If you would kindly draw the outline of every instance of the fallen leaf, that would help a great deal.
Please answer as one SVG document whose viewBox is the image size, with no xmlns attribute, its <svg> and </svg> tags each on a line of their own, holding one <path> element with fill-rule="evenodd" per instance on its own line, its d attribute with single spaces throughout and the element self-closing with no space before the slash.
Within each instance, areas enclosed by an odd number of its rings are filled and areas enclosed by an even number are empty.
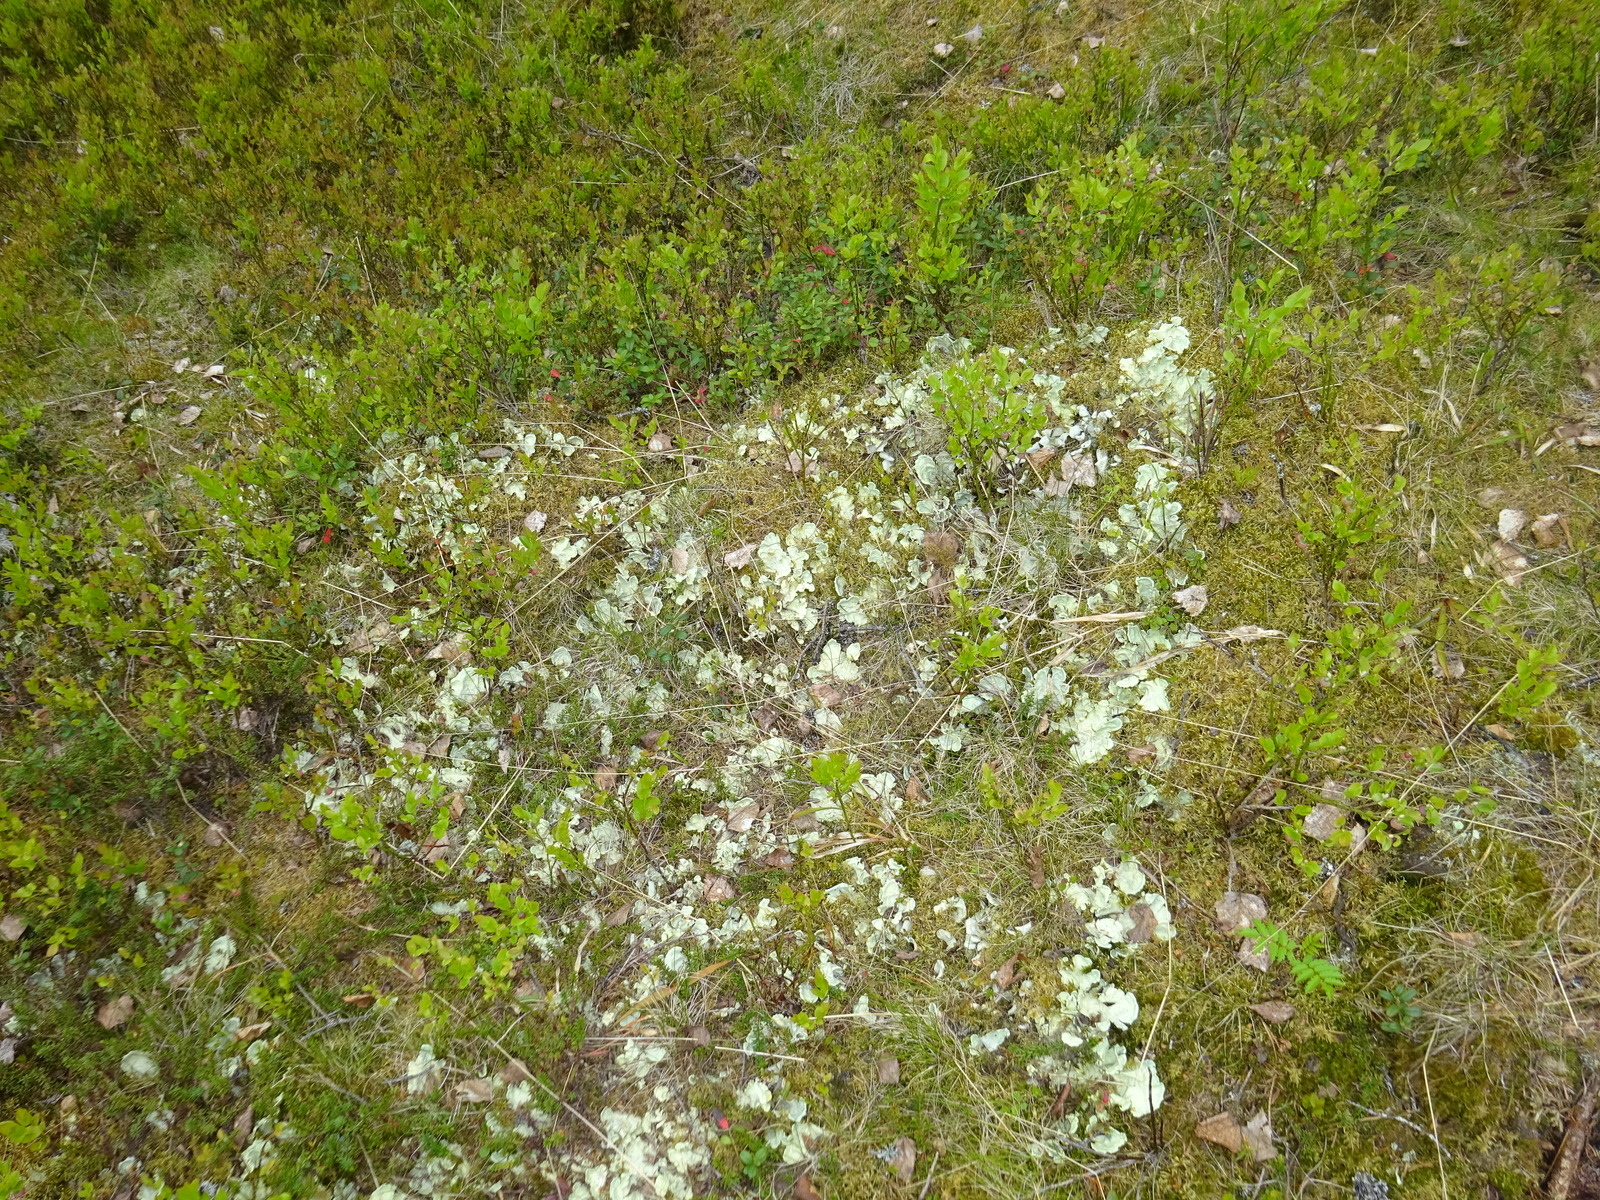
<svg viewBox="0 0 1600 1200">
<path fill-rule="evenodd" d="M 1600 390 L 1600 359 L 1593 359 L 1589 360 L 1582 360 L 1579 365 L 1579 375 L 1585 386 L 1591 390 Z"/>
<path fill-rule="evenodd" d="M 1157 753 L 1157 747 L 1152 744 L 1150 745 L 1127 747 L 1125 751 L 1125 755 L 1130 765 L 1139 765 L 1153 760 Z"/>
<path fill-rule="evenodd" d="M 604 764 L 594 771 L 593 780 L 597 788 L 606 792 L 614 792 L 619 776 L 615 766 L 608 764 Z"/>
<path fill-rule="evenodd" d="M 752 542 L 744 545 L 724 555 L 723 560 L 726 566 L 732 569 L 739 569 L 749 565 L 753 560 L 758 544 Z"/>
<path fill-rule="evenodd" d="M 1490 734 L 1504 742 L 1513 743 L 1516 739 L 1515 734 L 1502 724 L 1498 723 L 1490 723 L 1484 727 Z"/>
<path fill-rule="evenodd" d="M 1208 591 L 1204 584 L 1196 584 L 1171 593 L 1171 598 L 1187 615 L 1198 618 L 1208 605 Z"/>
<path fill-rule="evenodd" d="M 371 1008 L 377 997 L 373 993 L 369 992 L 347 994 L 341 997 L 343 1002 L 359 1009 Z"/>
<path fill-rule="evenodd" d="M 762 860 L 765 866 L 774 869 L 785 870 L 791 868 L 796 860 L 792 852 L 783 847 L 779 847 L 765 856 Z"/>
<path fill-rule="evenodd" d="M 1102 35 L 1089 34 L 1085 34 L 1081 39 L 1085 46 L 1090 49 L 1096 49 L 1103 45 L 1106 39 Z"/>
<path fill-rule="evenodd" d="M 930 563 L 941 568 L 948 569 L 954 566 L 962 550 L 962 541 L 956 534 L 943 530 L 926 531 L 923 540 L 923 557 Z"/>
<path fill-rule="evenodd" d="M 756 803 L 748 803 L 730 811 L 726 821 L 727 828 L 733 833 L 744 833 L 750 830 L 760 814 L 760 806 Z"/>
<path fill-rule="evenodd" d="M 425 653 L 425 660 L 439 660 L 452 665 L 469 657 L 470 652 L 465 640 L 458 637 L 452 637 L 440 641 Z"/>
<path fill-rule="evenodd" d="M 1042 846 L 1036 843 L 1029 848 L 1027 859 L 1030 882 L 1035 889 L 1042 889 L 1048 885 L 1048 878 L 1045 866 Z"/>
<path fill-rule="evenodd" d="M 1497 531 L 1500 538 L 1507 542 L 1515 542 L 1531 520 L 1528 513 L 1520 509 L 1504 508 L 1498 513 Z"/>
<path fill-rule="evenodd" d="M 243 1043 L 247 1043 L 257 1040 L 271 1028 L 272 1022 L 268 1020 L 241 1026 L 234 1033 L 234 1040 Z"/>
<path fill-rule="evenodd" d="M 1285 637 L 1284 632 L 1251 624 L 1238 626 L 1210 637 L 1212 644 L 1220 645 L 1230 642 L 1248 643 L 1269 638 Z"/>
<path fill-rule="evenodd" d="M 1230 891 L 1224 893 L 1214 906 L 1218 928 L 1223 934 L 1241 934 L 1257 921 L 1264 921 L 1268 914 L 1267 905 L 1263 897 L 1256 894 Z"/>
<path fill-rule="evenodd" d="M 673 574 L 677 576 L 687 575 L 691 564 L 689 552 L 685 547 L 674 546 L 668 553 L 668 561 L 669 567 Z"/>
<path fill-rule="evenodd" d="M 794 1200 L 822 1200 L 821 1194 L 815 1187 L 807 1174 L 802 1174 L 794 1182 L 792 1192 Z"/>
<path fill-rule="evenodd" d="M 1276 1157 L 1276 1152 L 1273 1146 L 1273 1133 L 1267 1114 L 1261 1110 L 1247 1122 L 1242 1132 L 1244 1147 L 1250 1150 L 1256 1162 L 1266 1162 Z"/>
<path fill-rule="evenodd" d="M 1016 967 L 1020 957 L 1020 953 L 1011 955 L 995 972 L 995 982 L 1002 991 L 1009 989 L 1016 978 Z"/>
<path fill-rule="evenodd" d="M 1454 944 L 1467 948 L 1474 948 L 1482 942 L 1482 936 L 1478 931 L 1444 931 L 1443 936 Z"/>
<path fill-rule="evenodd" d="M 663 431 L 658 431 L 649 438 L 646 449 L 654 453 L 663 453 L 669 451 L 673 448 L 673 440 L 670 434 Z"/>
<path fill-rule="evenodd" d="M 1296 1011 L 1293 1005 L 1286 1001 L 1280 1000 L 1270 1000 L 1250 1005 L 1251 1010 L 1255 1012 L 1270 1024 L 1282 1024 L 1292 1019 Z"/>
<path fill-rule="evenodd" d="M 607 927 L 616 928 L 626 923 L 631 917 L 635 903 L 630 900 L 616 908 L 606 915 L 604 923 Z"/>
<path fill-rule="evenodd" d="M 0 917 L 0 936 L 11 943 L 20 939 L 26 927 L 26 923 L 14 913 L 6 913 L 4 917 Z"/>
<path fill-rule="evenodd" d="M 638 743 L 640 747 L 649 752 L 653 752 L 658 749 L 666 735 L 666 730 L 650 730 L 640 737 Z"/>
<path fill-rule="evenodd" d="M 1580 446 L 1600 446 L 1600 428 L 1580 423 L 1566 423 L 1555 428 L 1552 435 L 1560 440 L 1573 442 Z"/>
<path fill-rule="evenodd" d="M 202 411 L 198 406 L 190 405 L 181 410 L 175 418 L 175 424 L 182 426 L 192 425 L 201 415 Z"/>
<path fill-rule="evenodd" d="M 975 25 L 960 36 L 971 45 L 975 45 L 980 42 L 985 31 L 981 25 Z"/>
<path fill-rule="evenodd" d="M 135 1009 L 135 1001 L 131 995 L 123 995 L 107 1002 L 100 1006 L 96 1014 L 96 1020 L 106 1031 L 118 1028 L 130 1019 Z"/>
<path fill-rule="evenodd" d="M 1225 530 L 1239 523 L 1242 519 L 1242 513 L 1229 499 L 1224 498 L 1219 507 L 1219 530 Z"/>
<path fill-rule="evenodd" d="M 1544 1191 L 1546 1200 L 1578 1200 L 1578 1196 L 1589 1193 L 1588 1187 L 1578 1191 L 1583 1162 L 1595 1124 L 1597 1104 L 1600 1099 L 1600 1084 L 1592 1080 L 1585 1088 L 1569 1115 L 1560 1144 L 1554 1155 Z"/>
<path fill-rule="evenodd" d="M 910 1184 L 914 1178 L 917 1156 L 916 1142 L 910 1137 L 901 1136 L 894 1141 L 892 1154 L 887 1161 L 901 1184 Z"/>
<path fill-rule="evenodd" d="M 534 1075 L 520 1060 L 510 1059 L 498 1074 L 499 1078 L 508 1085 L 533 1081 Z"/>
<path fill-rule="evenodd" d="M 763 732 L 770 732 L 778 722 L 779 717 L 777 712 L 766 705 L 761 705 L 751 715 L 754 722 Z"/>
<path fill-rule="evenodd" d="M 1483 508 L 1495 509 L 1501 507 L 1503 501 L 1510 495 L 1507 488 L 1496 485 L 1487 487 L 1481 490 L 1477 497 L 1478 502 Z"/>
<path fill-rule="evenodd" d="M 476 456 L 481 460 L 492 461 L 511 457 L 512 449 L 502 445 L 494 445 L 479 450 Z"/>
<path fill-rule="evenodd" d="M 898 1085 L 901 1078 L 899 1061 L 897 1057 L 888 1054 L 881 1056 L 877 1064 L 877 1079 L 880 1084 L 887 1086 Z"/>
<path fill-rule="evenodd" d="M 1195 1128 L 1195 1136 L 1201 1140 L 1220 1146 L 1232 1154 L 1238 1153 L 1243 1147 L 1243 1133 L 1236 1118 L 1230 1113 L 1224 1112 L 1198 1122 Z"/>
<path fill-rule="evenodd" d="M 493 1091 L 492 1080 L 485 1078 L 462 1081 L 455 1089 L 455 1095 L 458 1101 L 469 1103 L 484 1103 L 491 1102 L 493 1098 Z"/>
<path fill-rule="evenodd" d="M 734 899 L 737 893 L 732 882 L 722 875 L 712 875 L 705 880 L 703 892 L 703 898 L 708 902 L 724 902 Z"/>
<path fill-rule="evenodd" d="M 545 512 L 538 510 L 532 510 L 523 518 L 522 525 L 526 531 L 537 534 L 544 528 L 549 517 Z"/>
<path fill-rule="evenodd" d="M 819 707 L 829 709 L 835 708 L 844 701 L 845 697 L 844 693 L 834 686 L 825 682 L 820 682 L 812 685 L 809 691 L 813 700 Z"/>
<path fill-rule="evenodd" d="M 1125 934 L 1125 941 L 1130 944 L 1142 944 L 1147 942 L 1153 937 L 1159 922 L 1152 908 L 1143 901 L 1128 907 L 1127 914 L 1134 922 L 1132 928 Z"/>
<path fill-rule="evenodd" d="M 249 1142 L 254 1128 L 254 1114 L 253 1105 L 249 1105 L 238 1115 L 232 1125 L 233 1139 L 236 1145 L 241 1147 Z"/>
<path fill-rule="evenodd" d="M 230 828 L 226 822 L 213 821 L 207 824 L 203 834 L 203 842 L 207 847 L 216 848 L 220 847 L 228 841 Z"/>
<path fill-rule="evenodd" d="M 1338 830 L 1346 815 L 1343 809 L 1331 804 L 1319 803 L 1303 819 L 1303 830 L 1306 835 L 1320 842 L 1325 842 Z"/>
<path fill-rule="evenodd" d="M 919 804 L 924 798 L 924 790 L 917 776 L 911 776 L 906 782 L 904 789 L 904 796 L 907 804 Z"/>
</svg>

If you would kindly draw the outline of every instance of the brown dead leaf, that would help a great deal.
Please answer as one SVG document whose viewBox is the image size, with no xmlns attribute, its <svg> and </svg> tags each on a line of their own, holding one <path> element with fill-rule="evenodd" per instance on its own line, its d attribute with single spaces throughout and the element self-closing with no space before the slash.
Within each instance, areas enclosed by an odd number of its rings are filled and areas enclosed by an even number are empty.
<svg viewBox="0 0 1600 1200">
<path fill-rule="evenodd" d="M 750 830 L 760 815 L 760 807 L 758 803 L 753 802 L 738 807 L 731 810 L 726 820 L 726 825 L 729 831 L 735 833 L 744 833 Z"/>
<path fill-rule="evenodd" d="M 688 1028 L 686 1034 L 692 1043 L 699 1048 L 705 1048 L 710 1046 L 712 1040 L 710 1032 L 704 1024 L 697 1024 Z"/>
<path fill-rule="evenodd" d="M 1224 498 L 1219 507 L 1219 530 L 1225 530 L 1240 523 L 1242 519 L 1242 514 L 1229 498 Z"/>
<path fill-rule="evenodd" d="M 272 1022 L 268 1020 L 238 1027 L 234 1034 L 234 1040 L 243 1043 L 247 1043 L 257 1040 L 271 1028 Z"/>
<path fill-rule="evenodd" d="M 211 848 L 221 847 L 227 842 L 231 831 L 230 825 L 224 821 L 214 821 L 208 823 L 202 835 L 203 844 Z"/>
<path fill-rule="evenodd" d="M 1476 931 L 1466 930 L 1464 931 L 1443 931 L 1443 935 L 1446 939 L 1459 946 L 1466 948 L 1474 948 L 1482 942 L 1482 934 Z"/>
<path fill-rule="evenodd" d="M 96 1021 L 107 1030 L 118 1028 L 130 1019 L 135 1009 L 135 1001 L 131 995 L 123 995 L 107 1002 L 100 1006 L 96 1014 Z"/>
<path fill-rule="evenodd" d="M 1514 743 L 1516 739 L 1515 734 L 1502 724 L 1498 723 L 1490 723 L 1484 727 L 1490 734 L 1504 742 Z"/>
<path fill-rule="evenodd" d="M 1600 391 L 1600 359 L 1586 359 L 1579 362 L 1579 375 L 1581 380 L 1587 388 L 1593 391 Z"/>
<path fill-rule="evenodd" d="M 651 730 L 641 736 L 638 743 L 640 747 L 649 752 L 653 752 L 658 749 L 666 735 L 664 730 Z"/>
<path fill-rule="evenodd" d="M 904 788 L 904 796 L 907 804 L 918 804 L 924 799 L 925 795 L 924 789 L 918 778 L 913 775 L 907 781 Z"/>
<path fill-rule="evenodd" d="M 753 711 L 751 715 L 754 722 L 763 732 L 770 732 L 778 722 L 779 717 L 777 712 L 766 705 L 762 705 Z"/>
<path fill-rule="evenodd" d="M 901 1184 L 910 1184 L 914 1178 L 917 1156 L 917 1149 L 914 1139 L 903 1136 L 895 1140 L 892 1154 L 887 1163 L 895 1173 L 897 1178 Z"/>
<path fill-rule="evenodd" d="M 845 695 L 836 687 L 826 682 L 819 682 L 812 685 L 809 691 L 810 696 L 819 707 L 829 709 L 836 709 L 845 699 Z"/>
<path fill-rule="evenodd" d="M 1242 1132 L 1244 1147 L 1249 1149 L 1257 1162 L 1266 1162 L 1276 1157 L 1277 1153 L 1273 1145 L 1273 1132 L 1266 1111 L 1260 1111 L 1247 1122 Z"/>
<path fill-rule="evenodd" d="M 794 1182 L 792 1192 L 794 1200 L 822 1200 L 822 1196 L 810 1179 L 809 1174 L 801 1174 Z"/>
<path fill-rule="evenodd" d="M 548 514 L 540 510 L 532 510 L 523 518 L 522 525 L 527 532 L 537 534 L 545 528 L 548 520 Z"/>
<path fill-rule="evenodd" d="M 1035 889 L 1042 889 L 1048 885 L 1048 877 L 1045 867 L 1043 849 L 1041 845 L 1036 843 L 1029 847 L 1027 860 L 1030 882 Z"/>
<path fill-rule="evenodd" d="M 465 640 L 458 637 L 450 637 L 442 640 L 425 653 L 425 660 L 440 660 L 452 666 L 470 658 L 469 648 Z"/>
<path fill-rule="evenodd" d="M 1204 584 L 1195 584 L 1188 587 L 1172 592 L 1170 597 L 1174 603 L 1188 615 L 1192 617 L 1199 617 L 1208 605 L 1208 591 Z"/>
<path fill-rule="evenodd" d="M 593 779 L 597 788 L 605 792 L 614 792 L 618 779 L 618 772 L 615 766 L 610 764 L 602 764 L 594 773 Z"/>
<path fill-rule="evenodd" d="M 773 869 L 786 870 L 794 866 L 796 860 L 794 854 L 786 848 L 778 847 L 765 856 L 761 860 L 766 867 Z"/>
<path fill-rule="evenodd" d="M 1250 1005 L 1251 1010 L 1255 1012 L 1270 1024 L 1282 1024 L 1292 1019 L 1296 1011 L 1293 1005 L 1286 1001 L 1280 1000 L 1270 1000 Z"/>
<path fill-rule="evenodd" d="M 1515 542 L 1532 519 L 1524 510 L 1503 507 L 1498 514 L 1496 527 L 1499 538 L 1507 542 Z"/>
<path fill-rule="evenodd" d="M 498 1074 L 500 1079 L 508 1085 L 533 1081 L 534 1075 L 520 1060 L 510 1059 Z"/>
<path fill-rule="evenodd" d="M 723 555 L 723 560 L 726 566 L 736 570 L 749 565 L 753 560 L 757 545 L 753 541 Z"/>
<path fill-rule="evenodd" d="M 1147 903 L 1141 902 L 1128 907 L 1127 914 L 1133 921 L 1133 926 L 1126 934 L 1125 939 L 1128 944 L 1144 944 L 1152 938 L 1159 923 L 1153 910 Z"/>
<path fill-rule="evenodd" d="M 706 878 L 703 891 L 703 898 L 708 902 L 718 903 L 729 901 L 735 898 L 737 894 L 735 887 L 725 876 L 713 875 Z"/>
<path fill-rule="evenodd" d="M 663 431 L 657 431 L 648 439 L 647 448 L 651 453 L 664 453 L 673 449 L 673 440 L 670 434 Z"/>
<path fill-rule="evenodd" d="M 492 461 L 511 457 L 513 452 L 510 448 L 502 445 L 493 445 L 481 449 L 476 453 L 479 460 Z"/>
<path fill-rule="evenodd" d="M 341 997 L 344 1002 L 360 1009 L 365 1009 L 371 1007 L 377 998 L 375 994 L 368 992 L 347 994 Z"/>
<path fill-rule="evenodd" d="M 242 1147 L 250 1141 L 255 1126 L 253 1105 L 249 1105 L 237 1116 L 232 1126 L 233 1140 L 236 1146 Z"/>
<path fill-rule="evenodd" d="M 458 1102 L 471 1103 L 487 1103 L 493 1100 L 493 1091 L 492 1080 L 485 1078 L 462 1081 L 455 1089 L 455 1095 Z"/>
<path fill-rule="evenodd" d="M 1579 446 L 1600 446 L 1600 428 L 1582 423 L 1572 422 L 1557 426 L 1553 432 L 1553 436 L 1560 440 L 1572 442 Z"/>
<path fill-rule="evenodd" d="M 1157 754 L 1157 747 L 1153 744 L 1140 746 L 1126 747 L 1125 755 L 1130 765 L 1139 765 L 1153 760 Z"/>
<path fill-rule="evenodd" d="M 182 426 L 192 425 L 200 416 L 203 410 L 198 406 L 190 405 L 181 410 L 175 419 L 175 424 Z"/>
<path fill-rule="evenodd" d="M 634 902 L 630 900 L 617 907 L 606 915 L 604 922 L 606 927 L 615 928 L 627 923 L 633 914 Z"/>
<path fill-rule="evenodd" d="M 925 531 L 923 543 L 924 558 L 934 566 L 947 570 L 955 565 L 962 548 L 962 540 L 954 533 L 943 530 Z"/>
<path fill-rule="evenodd" d="M 1231 1113 L 1223 1112 L 1198 1122 L 1195 1128 L 1196 1138 L 1220 1146 L 1231 1154 L 1237 1154 L 1243 1147 L 1243 1132 L 1237 1120 Z"/>
<path fill-rule="evenodd" d="M 886 1054 L 881 1057 L 877 1064 L 877 1079 L 880 1084 L 887 1086 L 899 1085 L 901 1079 L 899 1059 L 895 1056 Z"/>
<path fill-rule="evenodd" d="M 1009 990 L 1017 975 L 1016 969 L 1021 953 L 1010 956 L 995 972 L 995 982 L 1002 991 Z"/>
<path fill-rule="evenodd" d="M 1053 82 L 1045 94 L 1052 100 L 1060 101 L 1064 99 L 1066 95 L 1066 90 L 1060 82 Z"/>
</svg>

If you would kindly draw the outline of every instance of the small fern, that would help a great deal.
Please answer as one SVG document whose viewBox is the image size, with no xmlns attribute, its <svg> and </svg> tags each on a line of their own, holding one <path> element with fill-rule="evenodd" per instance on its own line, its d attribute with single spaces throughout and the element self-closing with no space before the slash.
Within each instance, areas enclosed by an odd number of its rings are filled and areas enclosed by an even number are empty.
<svg viewBox="0 0 1600 1200">
<path fill-rule="evenodd" d="M 1245 933 L 1255 942 L 1257 950 L 1266 952 L 1273 964 L 1287 964 L 1306 994 L 1321 993 L 1331 998 L 1347 981 L 1340 966 L 1323 956 L 1324 935 L 1317 932 L 1307 934 L 1297 945 L 1282 928 L 1269 921 L 1255 921 Z"/>
</svg>

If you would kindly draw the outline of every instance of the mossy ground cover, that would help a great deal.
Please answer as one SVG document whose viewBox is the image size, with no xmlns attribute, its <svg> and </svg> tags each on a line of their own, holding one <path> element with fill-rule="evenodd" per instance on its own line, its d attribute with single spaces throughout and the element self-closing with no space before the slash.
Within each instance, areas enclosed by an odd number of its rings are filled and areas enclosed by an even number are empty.
<svg viewBox="0 0 1600 1200">
<path fill-rule="evenodd" d="M 1 1190 L 28 1197 L 789 1196 L 1535 1196 L 1596 1061 L 1596 481 L 1600 462 L 1600 12 L 1581 2 L 883 5 L 117 3 L 54 1 L 1 8 L 0 846 Z"/>
</svg>

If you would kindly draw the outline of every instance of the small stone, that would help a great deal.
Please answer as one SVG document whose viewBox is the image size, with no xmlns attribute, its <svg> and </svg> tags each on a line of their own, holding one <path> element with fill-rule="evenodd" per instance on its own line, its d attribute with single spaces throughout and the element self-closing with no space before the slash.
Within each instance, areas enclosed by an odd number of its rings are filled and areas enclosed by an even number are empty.
<svg viewBox="0 0 1600 1200">
<path fill-rule="evenodd" d="M 1389 1200 L 1389 1188 L 1387 1183 L 1365 1172 L 1358 1172 L 1352 1177 L 1351 1188 L 1351 1200 Z"/>
<path fill-rule="evenodd" d="M 538 534 L 545 526 L 549 517 L 545 512 L 538 510 L 533 510 L 526 515 L 522 522 L 523 528 L 528 532 Z"/>
<path fill-rule="evenodd" d="M 1266 949 L 1256 949 L 1256 943 L 1250 939 L 1245 939 L 1241 944 L 1237 953 L 1237 960 L 1243 965 L 1265 973 L 1270 969 L 1270 955 Z"/>
<path fill-rule="evenodd" d="M 1286 1001 L 1280 1000 L 1270 1000 L 1248 1006 L 1270 1024 L 1282 1024 L 1292 1019 L 1296 1011 L 1293 1005 Z"/>
<path fill-rule="evenodd" d="M 668 554 L 668 565 L 673 575 L 681 577 L 688 573 L 691 565 L 689 551 L 683 547 L 673 547 Z"/>
<path fill-rule="evenodd" d="M 1198 1122 L 1195 1128 L 1195 1134 L 1197 1138 L 1223 1148 L 1230 1154 L 1237 1154 L 1243 1147 L 1243 1133 L 1236 1118 L 1230 1113 L 1224 1112 Z"/>
<path fill-rule="evenodd" d="M 1322 803 L 1315 806 L 1303 821 L 1303 830 L 1305 834 L 1319 842 L 1326 842 L 1339 828 L 1345 817 L 1344 809 L 1326 803 Z"/>
<path fill-rule="evenodd" d="M 1053 100 L 1059 101 L 1065 99 L 1066 91 L 1063 85 L 1059 82 L 1054 82 L 1047 91 L 1046 95 Z"/>
<path fill-rule="evenodd" d="M 892 1055 L 882 1055 L 877 1064 L 877 1079 L 880 1084 L 887 1086 L 899 1085 L 901 1079 L 899 1059 Z"/>
<path fill-rule="evenodd" d="M 1225 530 L 1239 523 L 1242 519 L 1242 514 L 1229 499 L 1224 498 L 1219 507 L 1219 530 Z"/>
<path fill-rule="evenodd" d="M 26 923 L 14 913 L 6 913 L 4 917 L 0 917 L 0 936 L 9 942 L 15 942 L 20 939 L 26 927 Z"/>
<path fill-rule="evenodd" d="M 1480 505 L 1485 508 L 1494 509 L 1500 507 L 1502 502 L 1509 494 L 1506 488 L 1499 486 L 1492 486 L 1484 489 L 1479 493 L 1477 498 Z"/>
<path fill-rule="evenodd" d="M 1492 546 L 1492 565 L 1508 586 L 1518 586 L 1524 573 L 1529 569 L 1530 560 L 1514 546 L 1502 539 L 1494 542 Z"/>
<path fill-rule="evenodd" d="M 757 545 L 752 542 L 744 545 L 724 555 L 723 560 L 727 567 L 737 570 L 749 565 L 753 560 Z"/>
<path fill-rule="evenodd" d="M 200 416 L 203 410 L 198 406 L 190 405 L 181 410 L 175 419 L 175 424 L 182 426 L 192 425 Z"/>
<path fill-rule="evenodd" d="M 1564 542 L 1564 533 L 1562 527 L 1562 515 L 1557 512 L 1543 515 L 1532 521 L 1530 530 L 1536 544 L 1542 548 L 1556 548 Z"/>
<path fill-rule="evenodd" d="M 1223 894 L 1214 907 L 1219 930 L 1226 934 L 1241 934 L 1254 923 L 1266 919 L 1268 911 L 1264 898 L 1255 894 L 1229 891 Z"/>
<path fill-rule="evenodd" d="M 664 453 L 670 451 L 673 447 L 673 440 L 671 435 L 659 430 L 649 438 L 646 448 L 653 453 Z"/>
<path fill-rule="evenodd" d="M 933 48 L 933 52 L 935 56 L 942 59 L 948 57 L 953 53 L 955 48 L 952 44 L 944 42 L 938 42 Z"/>
<path fill-rule="evenodd" d="M 1515 542 L 1531 519 L 1528 513 L 1520 509 L 1504 508 L 1498 513 L 1497 530 L 1500 539 L 1509 542 Z"/>
<path fill-rule="evenodd" d="M 480 449 L 477 453 L 477 457 L 481 460 L 493 461 L 510 457 L 512 453 L 511 449 L 502 445 L 495 445 Z"/>
<path fill-rule="evenodd" d="M 703 1024 L 697 1024 L 686 1030 L 686 1035 L 697 1048 L 705 1048 L 711 1045 L 712 1039 L 709 1029 Z"/>
</svg>

